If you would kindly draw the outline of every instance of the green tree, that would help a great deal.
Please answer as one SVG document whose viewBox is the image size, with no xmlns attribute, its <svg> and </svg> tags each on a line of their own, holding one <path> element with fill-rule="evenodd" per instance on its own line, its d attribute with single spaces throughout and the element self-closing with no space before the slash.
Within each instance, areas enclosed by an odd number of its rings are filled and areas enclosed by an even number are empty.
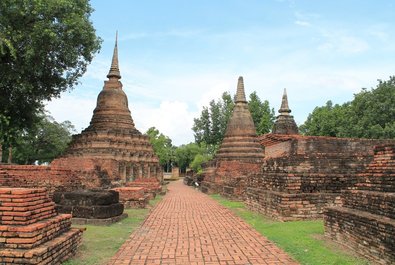
<svg viewBox="0 0 395 265">
<path fill-rule="evenodd" d="M 375 138 L 379 139 L 388 138 L 395 138 L 395 77 L 391 77 L 388 81 L 380 81 L 376 88 L 370 90 L 364 89 L 360 92 L 354 95 L 354 99 L 341 105 L 335 105 L 329 100 L 325 106 L 315 108 L 313 112 L 309 115 L 305 123 L 300 127 L 300 131 L 304 134 L 309 135 L 317 135 L 339 137 L 368 138 Z"/>
<path fill-rule="evenodd" d="M 269 102 L 266 100 L 262 102 L 255 91 L 249 95 L 249 100 L 248 104 L 251 115 L 258 135 L 264 134 L 270 132 L 273 126 L 275 119 L 275 113 L 273 107 L 271 110 L 270 107 Z"/>
<path fill-rule="evenodd" d="M 25 131 L 16 138 L 13 154 L 13 162 L 20 164 L 32 164 L 36 162 L 40 164 L 47 162 L 50 162 L 64 152 L 68 144 L 71 140 L 71 136 L 75 131 L 74 127 L 68 120 L 61 123 L 56 122 L 51 116 L 46 115 L 42 115 L 40 121 L 36 123 L 33 127 Z"/>
<path fill-rule="evenodd" d="M 215 151 L 215 147 L 211 145 L 208 145 L 203 142 L 199 144 L 195 143 L 191 143 L 177 147 L 175 154 L 176 158 L 175 161 L 180 168 L 182 173 L 187 171 L 185 170 L 189 167 L 196 169 L 199 163 L 199 161 L 204 162 L 208 161 L 209 160 L 202 161 L 204 160 L 197 160 L 195 159 L 197 155 L 210 159 L 213 157 Z M 192 165 L 193 162 L 193 167 Z"/>
<path fill-rule="evenodd" d="M 217 100 L 213 100 L 209 103 L 209 107 L 203 107 L 200 117 L 194 119 L 194 125 L 192 129 L 194 132 L 195 142 L 199 144 L 203 142 L 209 145 L 219 145 L 223 138 L 226 130 L 227 123 L 232 112 L 234 104 L 231 96 L 228 92 L 224 92 L 221 97 L 221 98 Z"/>
<path fill-rule="evenodd" d="M 154 127 L 152 127 L 147 130 L 146 134 L 148 135 L 151 144 L 152 144 L 155 154 L 158 156 L 160 165 L 162 166 L 165 171 L 166 172 L 170 172 L 172 165 L 172 164 L 175 160 L 175 148 L 172 144 L 172 140 L 167 136 L 159 132 L 159 130 Z"/>
<path fill-rule="evenodd" d="M 200 173 L 202 172 L 202 164 L 210 160 L 212 157 L 202 154 L 198 154 L 193 158 L 195 159 L 191 162 L 190 166 L 193 171 L 199 174 Z"/>
<path fill-rule="evenodd" d="M 61 92 L 71 88 L 77 83 L 79 78 L 85 73 L 87 65 L 91 62 L 94 54 L 99 50 L 101 41 L 96 35 L 92 24 L 89 18 L 93 10 L 87 0 L 1 0 L 0 5 L 0 114 L 3 117 L 1 121 L 0 145 L 4 143 L 11 146 L 17 138 L 13 137 L 32 127 L 37 120 L 37 116 L 43 108 L 43 101 L 60 96 Z"/>
<path fill-rule="evenodd" d="M 197 154 L 201 153 L 201 149 L 199 145 L 196 143 L 188 143 L 190 144 L 182 145 L 176 148 L 175 153 L 175 161 L 180 169 L 181 171 L 185 173 L 187 168 L 191 165 L 190 164 L 194 159 Z"/>
</svg>

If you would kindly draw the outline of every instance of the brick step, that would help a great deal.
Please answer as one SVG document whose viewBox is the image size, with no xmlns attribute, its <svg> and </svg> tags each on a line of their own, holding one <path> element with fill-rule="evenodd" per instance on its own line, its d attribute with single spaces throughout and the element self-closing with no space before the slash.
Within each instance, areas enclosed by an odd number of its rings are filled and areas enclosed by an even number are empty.
<svg viewBox="0 0 395 265">
<path fill-rule="evenodd" d="M 51 264 L 60 264 L 71 256 L 74 255 L 77 249 L 81 242 L 82 231 L 79 229 L 73 229 L 73 228 L 68 231 L 53 239 L 35 248 L 27 250 L 17 249 L 0 249 L 0 264 L 6 265 L 17 264 L 38 264 L 42 265 Z"/>
<path fill-rule="evenodd" d="M 348 190 L 342 192 L 342 196 L 344 200 L 343 205 L 345 207 L 368 212 L 370 213 L 395 219 L 395 193 L 380 192 L 363 190 Z"/>
<path fill-rule="evenodd" d="M 24 226 L 16 226 L 6 225 L 0 226 L 0 233 L 1 239 L 3 243 L 2 247 L 6 248 L 15 249 L 30 249 L 35 247 L 41 244 L 58 236 L 62 233 L 70 229 L 71 223 L 71 214 L 62 214 L 54 217 L 31 224 Z"/>
</svg>

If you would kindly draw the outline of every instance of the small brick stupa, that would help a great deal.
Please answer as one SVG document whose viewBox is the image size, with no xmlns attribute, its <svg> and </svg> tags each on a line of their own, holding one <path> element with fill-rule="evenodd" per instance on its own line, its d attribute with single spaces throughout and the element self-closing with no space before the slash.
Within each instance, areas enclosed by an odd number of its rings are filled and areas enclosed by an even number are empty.
<svg viewBox="0 0 395 265">
<path fill-rule="evenodd" d="M 218 160 L 229 160 L 248 161 L 250 162 L 254 161 L 261 162 L 263 158 L 263 152 L 262 147 L 257 139 L 256 129 L 249 109 L 245 94 L 244 87 L 243 77 L 239 77 L 238 81 L 237 90 L 234 109 L 233 110 L 232 115 L 227 125 L 225 136 L 215 157 Z"/>
<path fill-rule="evenodd" d="M 89 126 L 78 135 L 74 135 L 71 143 L 62 158 L 56 160 L 51 164 L 63 167 L 81 168 L 92 167 L 99 167 L 109 175 L 111 182 L 127 182 L 142 178 L 155 178 L 161 181 L 162 171 L 160 165 L 147 136 L 142 134 L 135 127 L 128 105 L 128 99 L 122 88 L 121 78 L 118 61 L 118 55 L 117 42 L 116 40 L 111 66 L 103 89 L 98 96 L 97 101 L 97 105 L 93 112 L 93 116 Z"/>
<path fill-rule="evenodd" d="M 281 114 L 277 116 L 277 117 L 275 122 L 273 126 L 272 133 L 275 134 L 285 134 L 287 135 L 298 134 L 298 128 L 294 119 L 292 115 L 290 115 L 291 111 L 288 104 L 288 100 L 287 96 L 286 89 L 284 89 L 281 106 L 278 112 Z"/>
<path fill-rule="evenodd" d="M 219 192 L 230 197 L 243 197 L 244 185 L 244 180 L 246 176 L 252 172 L 259 171 L 259 169 L 264 157 L 264 151 L 257 138 L 256 130 L 252 118 L 245 95 L 243 77 L 239 77 L 238 82 L 234 108 L 230 119 L 227 125 L 226 133 L 218 151 L 213 161 L 208 164 L 204 171 L 204 180 L 202 184 L 202 191 L 210 193 L 213 192 Z"/>
</svg>

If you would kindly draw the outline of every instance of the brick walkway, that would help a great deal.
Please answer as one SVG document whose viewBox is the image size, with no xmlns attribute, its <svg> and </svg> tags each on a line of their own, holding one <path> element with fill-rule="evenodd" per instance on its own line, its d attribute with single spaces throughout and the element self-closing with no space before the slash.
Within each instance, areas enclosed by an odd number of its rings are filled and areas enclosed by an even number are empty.
<svg viewBox="0 0 395 265">
<path fill-rule="evenodd" d="M 286 254 L 230 211 L 219 204 L 208 196 L 197 191 L 185 185 L 180 180 L 169 185 L 167 195 L 153 209 L 141 227 L 132 234 L 108 264 L 144 264 L 148 265 L 163 264 L 198 265 L 231 264 L 237 264 L 241 265 L 254 264 L 262 265 L 267 264 L 297 264 Z"/>
</svg>

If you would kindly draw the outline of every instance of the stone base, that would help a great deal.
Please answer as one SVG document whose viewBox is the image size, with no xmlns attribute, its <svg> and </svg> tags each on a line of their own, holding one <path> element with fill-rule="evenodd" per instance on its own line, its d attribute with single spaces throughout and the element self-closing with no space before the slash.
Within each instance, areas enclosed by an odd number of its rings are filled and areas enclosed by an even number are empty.
<svg viewBox="0 0 395 265">
<path fill-rule="evenodd" d="M 330 206 L 339 205 L 341 201 L 339 193 L 290 193 L 262 190 L 255 188 L 248 188 L 247 190 L 245 202 L 248 208 L 254 211 L 259 212 L 274 219 L 285 221 L 305 220 L 322 218 L 325 207 Z"/>
<path fill-rule="evenodd" d="M 124 219 L 129 216 L 128 215 L 127 213 L 122 213 L 121 215 L 109 218 L 101 219 L 96 219 L 78 218 L 72 218 L 72 224 L 77 225 L 109 225 L 118 222 L 123 219 Z"/>
<path fill-rule="evenodd" d="M 38 264 L 42 265 L 49 264 L 60 264 L 64 261 L 75 254 L 78 246 L 80 245 L 82 236 L 82 231 L 79 229 L 73 229 L 73 228 L 68 231 L 53 239 L 39 246 L 32 249 L 0 249 L 0 264 L 4 265 L 13 264 Z"/>
<path fill-rule="evenodd" d="M 325 236 L 345 246 L 350 248 L 360 255 L 371 260 L 376 264 L 395 264 L 395 221 L 389 218 L 353 209 L 341 207 L 329 207 L 326 211 L 324 216 L 325 232 Z"/>
</svg>

